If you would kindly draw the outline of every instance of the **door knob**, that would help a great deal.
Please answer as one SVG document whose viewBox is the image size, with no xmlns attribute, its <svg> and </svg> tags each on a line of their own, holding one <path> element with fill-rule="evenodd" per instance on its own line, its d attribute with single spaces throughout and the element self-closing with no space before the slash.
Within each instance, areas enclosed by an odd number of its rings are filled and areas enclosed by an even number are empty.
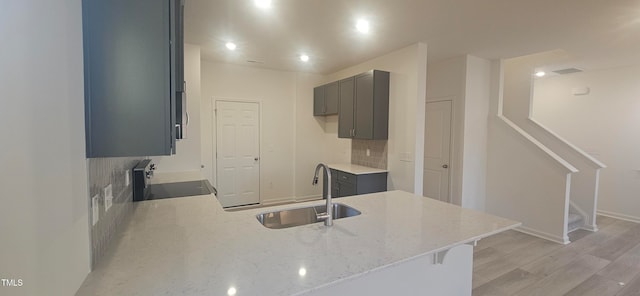
<svg viewBox="0 0 640 296">
<path fill-rule="evenodd" d="M 442 165 L 442 168 L 446 168 L 445 169 L 449 167 L 447 166 L 449 165 L 446 164 Z"/>
<path fill-rule="evenodd" d="M 259 159 L 259 157 L 255 157 L 254 160 L 254 161 L 258 161 Z"/>
</svg>

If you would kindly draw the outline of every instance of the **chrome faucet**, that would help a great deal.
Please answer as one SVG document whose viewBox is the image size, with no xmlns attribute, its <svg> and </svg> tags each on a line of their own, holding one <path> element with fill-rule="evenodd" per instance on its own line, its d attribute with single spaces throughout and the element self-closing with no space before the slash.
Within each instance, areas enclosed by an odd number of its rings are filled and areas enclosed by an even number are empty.
<svg viewBox="0 0 640 296">
<path fill-rule="evenodd" d="M 333 224 L 332 206 L 331 187 L 331 173 L 329 167 L 321 163 L 316 166 L 315 173 L 313 180 L 312 185 L 317 185 L 318 181 L 318 175 L 321 168 L 325 168 L 324 169 L 327 175 L 327 179 L 323 181 L 327 183 L 326 213 L 316 213 L 317 219 L 320 220 L 324 220 L 325 226 L 332 226 Z"/>
</svg>

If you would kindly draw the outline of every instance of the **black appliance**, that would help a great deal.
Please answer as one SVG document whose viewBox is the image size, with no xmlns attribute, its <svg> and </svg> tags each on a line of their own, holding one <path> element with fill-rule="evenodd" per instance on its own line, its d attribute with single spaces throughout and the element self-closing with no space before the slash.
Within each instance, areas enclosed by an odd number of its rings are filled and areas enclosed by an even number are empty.
<svg viewBox="0 0 640 296">
<path fill-rule="evenodd" d="M 168 183 L 150 184 L 147 182 L 154 176 L 155 164 L 151 163 L 151 159 L 147 159 L 140 162 L 137 166 L 133 168 L 133 201 L 139 201 L 161 199 L 170 198 L 212 194 L 217 195 L 217 190 L 206 180 L 200 180 L 181 182 Z"/>
<path fill-rule="evenodd" d="M 203 195 L 208 195 L 212 193 L 217 194 L 215 188 L 206 180 L 197 180 L 193 181 L 153 184 L 148 186 L 148 194 L 147 199 L 149 200 L 170 198 Z"/>
<path fill-rule="evenodd" d="M 152 164 L 150 159 L 145 159 L 138 163 L 133 169 L 133 201 L 140 201 L 147 200 L 149 195 L 147 180 L 153 178 L 153 172 L 155 169 L 155 164 Z"/>
</svg>

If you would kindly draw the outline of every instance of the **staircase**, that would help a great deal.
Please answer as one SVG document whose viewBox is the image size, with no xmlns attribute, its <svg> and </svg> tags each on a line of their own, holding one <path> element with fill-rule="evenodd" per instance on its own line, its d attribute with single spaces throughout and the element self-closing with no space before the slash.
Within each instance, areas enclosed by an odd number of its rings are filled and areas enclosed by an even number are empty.
<svg viewBox="0 0 640 296">
<path fill-rule="evenodd" d="M 569 233 L 581 228 L 584 224 L 584 220 L 582 216 L 578 213 L 570 212 L 568 216 L 568 231 Z"/>
<path fill-rule="evenodd" d="M 579 229 L 597 231 L 596 218 L 599 177 L 600 170 L 606 166 L 579 148 L 570 143 L 532 118 L 533 81 L 532 74 L 538 66 L 548 64 L 550 59 L 564 57 L 553 53 L 534 55 L 506 60 L 497 64 L 494 83 L 495 95 L 491 107 L 496 116 L 490 119 L 489 124 L 487 191 L 486 211 L 507 217 L 524 223 L 517 230 L 564 244 L 570 243 L 567 233 Z"/>
</svg>

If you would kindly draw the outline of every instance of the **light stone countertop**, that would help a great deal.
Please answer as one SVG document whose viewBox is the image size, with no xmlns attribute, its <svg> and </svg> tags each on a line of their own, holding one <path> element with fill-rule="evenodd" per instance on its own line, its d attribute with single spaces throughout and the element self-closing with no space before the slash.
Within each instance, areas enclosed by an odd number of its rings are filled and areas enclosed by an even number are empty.
<svg viewBox="0 0 640 296">
<path fill-rule="evenodd" d="M 400 191 L 390 191 L 335 199 L 335 201 L 354 207 L 363 213 L 358 216 L 334 220 L 334 227 L 326 227 L 321 223 L 282 229 L 269 229 L 262 226 L 254 216 L 259 213 L 323 204 L 317 201 L 232 212 L 225 212 L 213 195 L 147 201 L 136 203 L 133 215 L 122 234 L 110 248 L 106 256 L 87 277 L 77 295 L 226 295 L 230 287 L 236 288 L 236 295 L 296 295 L 349 278 L 360 276 L 376 269 L 388 267 L 421 256 L 444 250 L 519 226 L 520 223 Z M 302 268 L 307 272 L 304 276 L 299 275 Z"/>
<path fill-rule="evenodd" d="M 329 164 L 328 166 L 333 169 L 349 173 L 356 175 L 368 174 L 383 173 L 388 172 L 387 170 L 352 164 Z"/>
</svg>

